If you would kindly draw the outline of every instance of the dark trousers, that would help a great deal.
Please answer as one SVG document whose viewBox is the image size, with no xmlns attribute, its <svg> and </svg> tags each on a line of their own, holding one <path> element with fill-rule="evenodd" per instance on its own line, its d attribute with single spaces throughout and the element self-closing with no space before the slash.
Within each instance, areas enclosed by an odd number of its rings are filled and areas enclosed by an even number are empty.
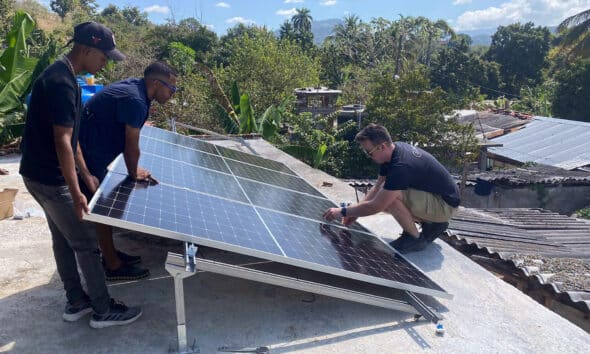
<svg viewBox="0 0 590 354">
<path fill-rule="evenodd" d="M 43 209 L 45 213 L 52 238 L 54 256 L 58 272 L 63 283 L 67 299 L 73 304 L 87 295 L 82 287 L 80 276 L 78 272 L 78 264 L 86 282 L 88 296 L 91 300 L 93 309 L 98 313 L 103 313 L 108 310 L 110 298 L 106 285 L 104 271 L 101 263 L 95 228 L 92 223 L 81 221 L 76 216 L 71 195 L 67 186 L 54 186 L 42 184 L 23 177 L 26 188 Z"/>
</svg>

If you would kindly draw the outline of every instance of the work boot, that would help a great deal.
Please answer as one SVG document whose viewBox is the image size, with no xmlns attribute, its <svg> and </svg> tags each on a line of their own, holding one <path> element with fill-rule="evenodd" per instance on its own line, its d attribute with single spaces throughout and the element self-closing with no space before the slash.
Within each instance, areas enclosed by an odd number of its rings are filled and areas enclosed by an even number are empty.
<svg viewBox="0 0 590 354">
<path fill-rule="evenodd" d="M 436 223 L 438 222 L 422 222 L 422 229 L 421 236 L 426 242 L 430 243 L 432 242 L 446 231 L 449 225 L 449 222 Z"/>
</svg>

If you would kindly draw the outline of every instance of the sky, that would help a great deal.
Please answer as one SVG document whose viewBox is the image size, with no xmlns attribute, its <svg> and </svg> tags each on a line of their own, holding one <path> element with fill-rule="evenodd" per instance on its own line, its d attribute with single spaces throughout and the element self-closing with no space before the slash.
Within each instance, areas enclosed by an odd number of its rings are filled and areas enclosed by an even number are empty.
<svg viewBox="0 0 590 354">
<path fill-rule="evenodd" d="M 240 23 L 264 26 L 272 30 L 278 29 L 283 22 L 295 13 L 295 9 L 304 7 L 310 9 L 310 13 L 314 20 L 341 19 L 350 14 L 356 15 L 366 22 L 374 18 L 381 17 L 391 20 L 398 19 L 399 15 L 416 17 L 423 16 L 433 20 L 444 19 L 457 31 L 488 29 L 517 22 L 525 23 L 531 21 L 536 25 L 553 26 L 558 24 L 567 17 L 590 8 L 590 0 L 229 0 L 228 0 L 96 0 L 101 9 L 114 2 L 118 7 L 135 6 L 148 13 L 149 19 L 155 23 L 162 23 L 172 18 L 177 21 L 189 17 L 194 17 L 219 35 L 225 34 L 228 29 Z"/>
</svg>

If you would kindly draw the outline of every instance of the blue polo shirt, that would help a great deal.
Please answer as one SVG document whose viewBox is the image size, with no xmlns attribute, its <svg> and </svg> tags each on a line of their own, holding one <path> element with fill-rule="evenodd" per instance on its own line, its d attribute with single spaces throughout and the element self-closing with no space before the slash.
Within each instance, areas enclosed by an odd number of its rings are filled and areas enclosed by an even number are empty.
<svg viewBox="0 0 590 354">
<path fill-rule="evenodd" d="M 147 119 L 151 102 L 148 98 L 144 79 L 131 78 L 126 80 L 115 82 L 96 94 L 86 102 L 82 113 L 79 139 L 86 163 L 91 173 L 101 180 L 105 177 L 107 167 L 125 148 L 125 135 L 126 125 L 136 128 L 141 128 Z"/>
</svg>

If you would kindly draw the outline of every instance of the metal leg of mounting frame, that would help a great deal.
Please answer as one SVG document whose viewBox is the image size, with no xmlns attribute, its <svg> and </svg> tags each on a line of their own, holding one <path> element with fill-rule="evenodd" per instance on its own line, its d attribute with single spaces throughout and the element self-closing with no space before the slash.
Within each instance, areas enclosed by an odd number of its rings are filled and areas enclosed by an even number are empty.
<svg viewBox="0 0 590 354">
<path fill-rule="evenodd" d="M 409 291 L 405 291 L 407 298 L 408 303 L 414 307 L 423 317 L 435 324 L 443 318 L 441 316 L 431 309 L 420 299 L 413 293 Z"/>
<path fill-rule="evenodd" d="M 195 274 L 196 270 L 195 263 L 195 258 L 197 250 L 196 245 L 185 243 L 185 255 L 169 252 L 166 260 L 165 269 L 170 273 L 174 280 L 177 325 L 178 345 L 178 352 L 183 354 L 194 353 L 198 353 L 199 349 L 193 344 L 189 349 L 187 340 L 186 321 L 183 282 L 184 279 Z"/>
</svg>

